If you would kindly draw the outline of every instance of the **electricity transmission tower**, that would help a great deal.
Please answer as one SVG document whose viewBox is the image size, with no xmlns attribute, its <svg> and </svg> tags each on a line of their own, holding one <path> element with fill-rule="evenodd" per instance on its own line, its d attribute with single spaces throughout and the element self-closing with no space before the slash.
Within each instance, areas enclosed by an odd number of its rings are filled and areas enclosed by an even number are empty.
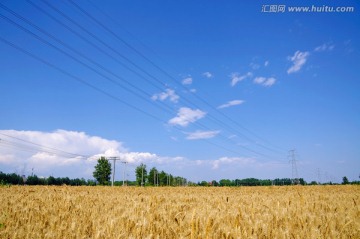
<svg viewBox="0 0 360 239">
<path fill-rule="evenodd" d="M 318 183 L 319 184 L 321 184 L 322 180 L 321 175 L 320 168 L 317 168 L 316 175 L 317 175 Z"/>
<path fill-rule="evenodd" d="M 292 166 L 292 176 L 293 184 L 299 184 L 299 181 L 297 168 L 296 161 L 297 161 L 295 157 L 295 150 L 293 149 L 291 150 L 289 150 L 289 155 L 288 157 L 290 158 L 289 162 L 291 162 Z"/>
</svg>

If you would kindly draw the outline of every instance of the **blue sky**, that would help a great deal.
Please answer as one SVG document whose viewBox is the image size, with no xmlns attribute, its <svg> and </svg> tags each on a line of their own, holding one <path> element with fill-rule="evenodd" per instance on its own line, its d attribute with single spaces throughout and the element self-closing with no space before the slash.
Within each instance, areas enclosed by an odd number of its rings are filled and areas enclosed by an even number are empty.
<svg viewBox="0 0 360 239">
<path fill-rule="evenodd" d="M 270 4 L 285 5 L 285 12 L 260 12 L 266 1 L 114 1 L 75 1 L 88 15 L 84 14 L 70 1 L 32 1 L 2 1 L 0 23 L 1 109 L 0 126 L 0 171 L 29 174 L 32 170 L 40 176 L 62 176 L 91 178 L 96 158 L 101 155 L 118 156 L 129 162 L 128 177 L 134 179 L 133 169 L 142 162 L 152 167 L 196 181 L 228 178 L 232 179 L 251 177 L 262 178 L 293 177 L 288 150 L 296 149 L 298 175 L 308 181 L 340 181 L 343 176 L 358 181 L 360 165 L 360 121 L 359 66 L 360 18 L 357 1 L 345 1 L 334 3 L 326 1 L 310 1 L 305 4 L 301 1 L 280 1 Z M 354 7 L 355 12 L 289 12 L 288 6 L 319 6 Z M 55 148 L 75 155 L 60 153 Z"/>
</svg>

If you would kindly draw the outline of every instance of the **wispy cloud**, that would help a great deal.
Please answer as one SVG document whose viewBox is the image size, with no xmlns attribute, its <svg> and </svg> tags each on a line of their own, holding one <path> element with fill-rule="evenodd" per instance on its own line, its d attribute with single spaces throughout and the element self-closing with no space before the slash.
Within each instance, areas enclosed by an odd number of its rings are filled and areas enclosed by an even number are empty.
<svg viewBox="0 0 360 239">
<path fill-rule="evenodd" d="M 335 45 L 333 44 L 327 43 L 325 43 L 319 46 L 314 49 L 315 52 L 332 51 L 335 47 Z"/>
<path fill-rule="evenodd" d="M 206 112 L 200 111 L 202 110 L 196 109 L 195 110 L 185 107 L 181 107 L 178 111 L 177 116 L 169 120 L 168 123 L 171 125 L 178 125 L 184 127 L 185 127 L 189 124 L 194 122 L 202 118 L 206 115 Z"/>
<path fill-rule="evenodd" d="M 184 85 L 191 85 L 193 81 L 194 80 L 190 77 L 188 77 L 184 79 L 183 78 L 182 83 Z"/>
<path fill-rule="evenodd" d="M 242 100 L 233 100 L 231 101 L 230 101 L 217 107 L 219 109 L 225 108 L 233 106 L 239 105 L 245 102 Z"/>
<path fill-rule="evenodd" d="M 269 61 L 265 61 L 264 64 L 265 68 L 266 67 L 269 65 Z"/>
<path fill-rule="evenodd" d="M 260 65 L 256 63 L 252 62 L 251 61 L 250 66 L 253 70 L 258 70 L 260 67 Z"/>
<path fill-rule="evenodd" d="M 253 82 L 256 84 L 258 84 L 266 87 L 270 87 L 276 83 L 276 79 L 272 77 L 268 78 L 264 77 L 256 77 Z"/>
<path fill-rule="evenodd" d="M 231 166 L 238 165 L 247 165 L 256 164 L 256 160 L 252 158 L 233 157 L 222 157 L 220 158 L 212 161 L 212 169 L 217 169 L 222 165 L 233 165 Z"/>
<path fill-rule="evenodd" d="M 306 51 L 307 52 L 296 51 L 294 55 L 292 57 L 288 57 L 288 61 L 289 59 L 293 64 L 287 71 L 288 74 L 294 73 L 299 71 L 303 66 L 306 62 L 308 57 L 309 57 L 310 53 Z"/>
<path fill-rule="evenodd" d="M 253 74 L 250 72 L 249 72 L 244 75 L 240 75 L 239 73 L 235 72 L 236 73 L 232 73 L 230 74 L 231 82 L 231 86 L 235 86 L 238 82 L 245 80 L 247 78 L 252 77 Z"/>
<path fill-rule="evenodd" d="M 177 103 L 180 97 L 176 94 L 174 90 L 170 89 L 166 89 L 165 92 L 157 93 L 159 94 L 155 94 L 150 98 L 155 101 L 158 100 L 163 101 L 167 99 L 168 99 L 172 102 Z"/>
<path fill-rule="evenodd" d="M 188 133 L 187 132 L 188 136 L 187 135 L 186 139 L 191 140 L 206 139 L 215 137 L 216 135 L 220 133 L 220 131 L 201 131 L 199 130 L 194 132 Z"/>
<path fill-rule="evenodd" d="M 207 78 L 212 78 L 213 76 L 213 74 L 209 72 L 204 72 L 202 75 Z"/>
</svg>

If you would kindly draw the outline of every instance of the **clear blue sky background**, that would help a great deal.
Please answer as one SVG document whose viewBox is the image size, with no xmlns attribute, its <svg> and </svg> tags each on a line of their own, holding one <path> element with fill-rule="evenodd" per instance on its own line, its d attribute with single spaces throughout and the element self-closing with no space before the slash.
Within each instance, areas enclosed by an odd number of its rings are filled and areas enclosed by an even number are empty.
<svg viewBox="0 0 360 239">
<path fill-rule="evenodd" d="M 39 175 L 76 176 L 91 177 L 90 167 L 77 163 L 64 164 L 50 160 L 47 167 L 40 167 L 36 150 L 26 153 L 23 144 L 20 148 L 18 138 L 31 142 L 77 154 L 99 155 L 110 149 L 132 155 L 136 152 L 141 156 L 129 159 L 134 168 L 141 162 L 194 181 L 227 178 L 232 179 L 250 177 L 262 178 L 293 177 L 288 150 L 296 149 L 298 175 L 308 181 L 341 181 L 341 177 L 346 176 L 351 180 L 358 180 L 360 169 L 360 54 L 360 18 L 358 1 L 278 1 L 273 4 L 286 6 L 285 12 L 272 13 L 260 11 L 267 1 L 75 1 L 79 6 L 113 32 L 118 39 L 83 14 L 68 1 L 49 1 L 61 14 L 42 1 L 32 2 L 50 15 L 45 14 L 26 1 L 1 1 L 0 40 L 0 90 L 1 94 L 0 109 L 0 154 L 0 171 L 28 173 L 34 167 Z M 288 6 L 354 6 L 354 12 L 331 13 L 327 12 L 305 13 L 289 12 Z M 13 44 L 87 83 L 82 83 L 12 47 L 8 44 Z M 92 145 L 84 146 L 86 139 L 94 136 L 117 143 L 116 147 Z M 72 132 L 83 133 L 83 141 L 69 137 L 60 144 L 53 132 L 61 134 Z M 75 58 L 70 58 L 15 25 L 20 25 Z M 34 24 L 35 29 L 5 9 L 9 9 Z M 63 17 L 65 15 L 92 34 L 96 39 Z M 133 90 L 139 97 L 128 91 L 124 79 L 134 86 Z M 54 17 L 74 31 L 76 35 L 49 17 Z M 80 52 L 86 59 L 72 51 L 68 47 Z M 93 69 L 81 65 L 76 60 L 82 61 Z M 90 84 L 101 91 L 95 90 L 85 84 Z M 134 178 L 132 170 L 128 177 Z"/>
</svg>

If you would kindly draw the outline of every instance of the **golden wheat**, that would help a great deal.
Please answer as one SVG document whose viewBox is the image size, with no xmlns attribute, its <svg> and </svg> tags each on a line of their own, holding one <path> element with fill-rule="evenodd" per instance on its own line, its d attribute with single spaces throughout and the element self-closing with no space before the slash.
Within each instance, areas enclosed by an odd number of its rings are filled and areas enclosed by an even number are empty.
<svg viewBox="0 0 360 239">
<path fill-rule="evenodd" d="M 360 238 L 360 186 L 354 186 L 256 187 L 222 188 L 181 187 L 175 188 L 97 187 L 15 186 L 8 188 L 4 187 L 0 188 L 1 207 L 0 212 L 0 238 L 187 238 Z"/>
</svg>

